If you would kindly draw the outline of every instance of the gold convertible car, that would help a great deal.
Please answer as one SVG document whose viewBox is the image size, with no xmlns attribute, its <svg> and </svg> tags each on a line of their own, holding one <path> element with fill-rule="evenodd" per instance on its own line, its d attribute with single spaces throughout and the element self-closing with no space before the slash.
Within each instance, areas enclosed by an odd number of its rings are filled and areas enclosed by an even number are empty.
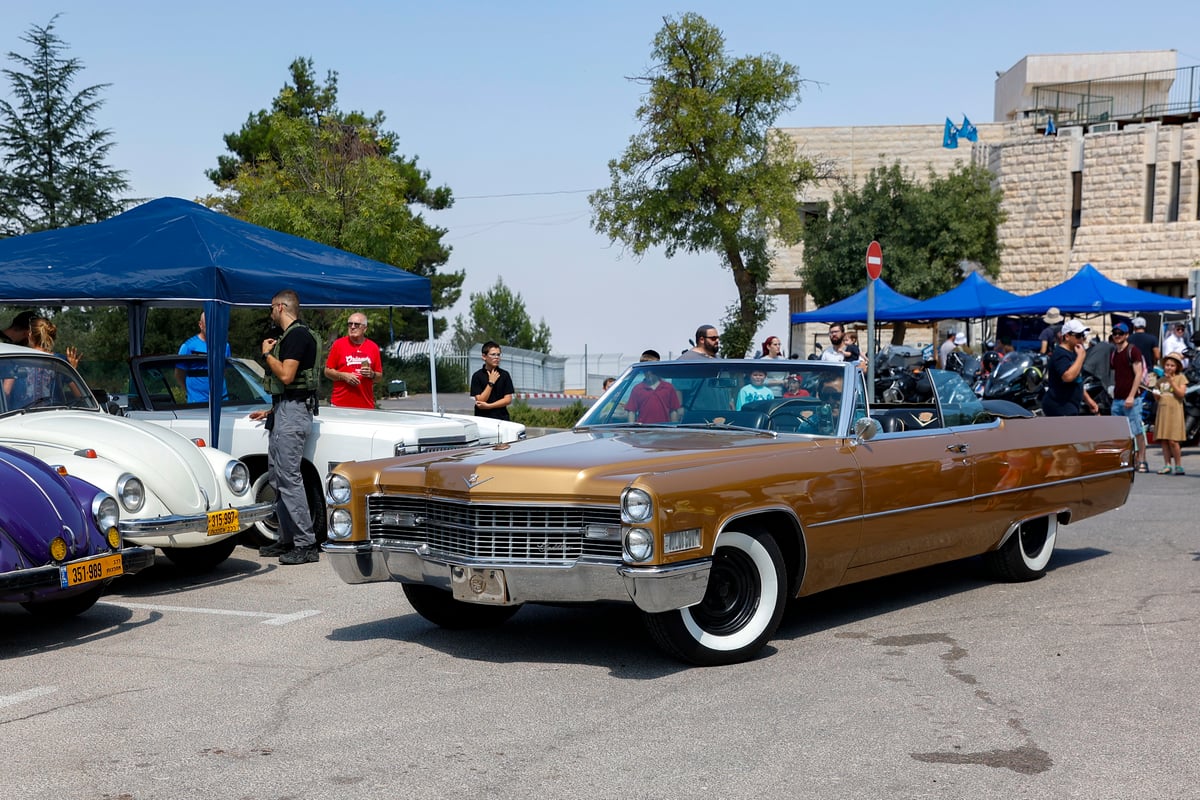
<svg viewBox="0 0 1200 800">
<path fill-rule="evenodd" d="M 630 368 L 571 430 L 516 443 L 340 465 L 328 477 L 329 523 L 325 553 L 345 582 L 399 581 L 414 610 L 438 625 L 457 628 L 499 624 L 526 603 L 632 602 L 641 610 L 654 640 L 673 657 L 703 666 L 751 659 L 775 634 L 788 598 L 980 553 L 999 578 L 1020 581 L 1041 577 L 1051 559 L 1059 527 L 1123 505 L 1134 477 L 1129 424 L 1120 417 L 1043 418 L 1003 401 L 982 402 L 957 373 L 929 369 L 922 378 L 923 400 L 904 404 L 870 402 L 862 374 L 855 366 L 811 361 L 705 360 L 641 363 Z"/>
</svg>

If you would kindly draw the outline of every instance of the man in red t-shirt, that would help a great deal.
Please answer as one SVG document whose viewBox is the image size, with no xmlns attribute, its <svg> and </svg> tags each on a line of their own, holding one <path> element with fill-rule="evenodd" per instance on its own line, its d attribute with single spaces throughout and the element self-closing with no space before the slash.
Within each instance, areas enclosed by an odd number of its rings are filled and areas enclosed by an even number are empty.
<svg viewBox="0 0 1200 800">
<path fill-rule="evenodd" d="M 333 382 L 331 404 L 338 407 L 375 408 L 374 379 L 383 375 L 380 350 L 374 342 L 366 338 L 367 320 L 364 314 L 357 312 L 350 316 L 348 323 L 348 335 L 335 340 L 330 348 L 324 371 L 325 376 Z"/>
<path fill-rule="evenodd" d="M 650 424 L 678 421 L 680 409 L 679 395 L 671 384 L 662 381 L 655 372 L 646 371 L 642 382 L 633 387 L 626 405 L 629 421 Z"/>
</svg>

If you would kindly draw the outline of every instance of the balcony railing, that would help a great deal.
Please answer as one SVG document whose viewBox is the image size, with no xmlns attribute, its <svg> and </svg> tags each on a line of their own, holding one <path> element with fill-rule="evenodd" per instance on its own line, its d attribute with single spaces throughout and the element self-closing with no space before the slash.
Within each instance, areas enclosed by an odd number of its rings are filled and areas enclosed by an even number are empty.
<svg viewBox="0 0 1200 800">
<path fill-rule="evenodd" d="M 1058 128 L 1076 125 L 1085 126 L 1103 122 L 1130 123 L 1156 121 L 1179 123 L 1200 119 L 1200 66 L 1171 69 L 1083 81 L 1035 87 L 1033 98 L 1035 126 L 1043 131 L 1051 117 Z"/>
</svg>

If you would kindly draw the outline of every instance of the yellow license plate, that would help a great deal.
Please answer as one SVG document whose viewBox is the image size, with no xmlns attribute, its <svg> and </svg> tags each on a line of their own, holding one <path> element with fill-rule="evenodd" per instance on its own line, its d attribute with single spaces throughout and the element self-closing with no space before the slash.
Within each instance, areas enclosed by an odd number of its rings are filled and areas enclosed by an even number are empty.
<svg viewBox="0 0 1200 800">
<path fill-rule="evenodd" d="M 239 513 L 237 509 L 225 509 L 207 513 L 207 535 L 211 536 L 240 531 Z"/>
<path fill-rule="evenodd" d="M 88 559 L 60 567 L 60 584 L 62 588 L 70 587 L 118 576 L 123 574 L 123 560 L 121 554 L 113 554 Z"/>
</svg>

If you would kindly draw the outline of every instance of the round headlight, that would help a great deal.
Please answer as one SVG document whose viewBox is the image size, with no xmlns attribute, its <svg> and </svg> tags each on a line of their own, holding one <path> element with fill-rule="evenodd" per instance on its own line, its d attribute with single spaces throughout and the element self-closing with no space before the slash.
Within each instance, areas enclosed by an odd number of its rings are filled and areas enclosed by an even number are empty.
<svg viewBox="0 0 1200 800">
<path fill-rule="evenodd" d="M 352 529 L 351 516 L 348 510 L 339 508 L 331 512 L 329 519 L 328 534 L 328 538 L 335 540 L 347 539 L 351 535 Z"/>
<path fill-rule="evenodd" d="M 116 499 L 106 494 L 102 494 L 95 497 L 92 504 L 92 512 L 95 523 L 100 531 L 106 534 L 111 530 L 116 530 L 118 527 L 120 511 Z"/>
<path fill-rule="evenodd" d="M 226 465 L 225 472 L 225 477 L 228 485 L 233 492 L 238 495 L 244 494 L 249 489 L 250 483 L 249 471 L 245 464 L 237 460 L 232 460 Z"/>
<path fill-rule="evenodd" d="M 626 529 L 623 545 L 627 560 L 635 562 L 643 562 L 649 559 L 653 554 L 653 538 L 650 532 L 644 529 L 636 528 Z"/>
<path fill-rule="evenodd" d="M 123 508 L 130 512 L 137 512 L 143 507 L 145 500 L 145 493 L 144 486 L 141 480 L 132 474 L 126 473 L 120 476 L 116 486 L 117 494 Z"/>
<path fill-rule="evenodd" d="M 333 504 L 340 505 L 350 502 L 351 492 L 350 483 L 347 478 L 339 474 L 332 473 L 327 476 L 326 487 L 327 495 Z"/>
<path fill-rule="evenodd" d="M 653 514 L 653 503 L 649 494 L 643 490 L 634 488 L 625 490 L 621 499 L 621 508 L 627 520 L 636 523 L 644 523 L 650 520 Z"/>
</svg>

